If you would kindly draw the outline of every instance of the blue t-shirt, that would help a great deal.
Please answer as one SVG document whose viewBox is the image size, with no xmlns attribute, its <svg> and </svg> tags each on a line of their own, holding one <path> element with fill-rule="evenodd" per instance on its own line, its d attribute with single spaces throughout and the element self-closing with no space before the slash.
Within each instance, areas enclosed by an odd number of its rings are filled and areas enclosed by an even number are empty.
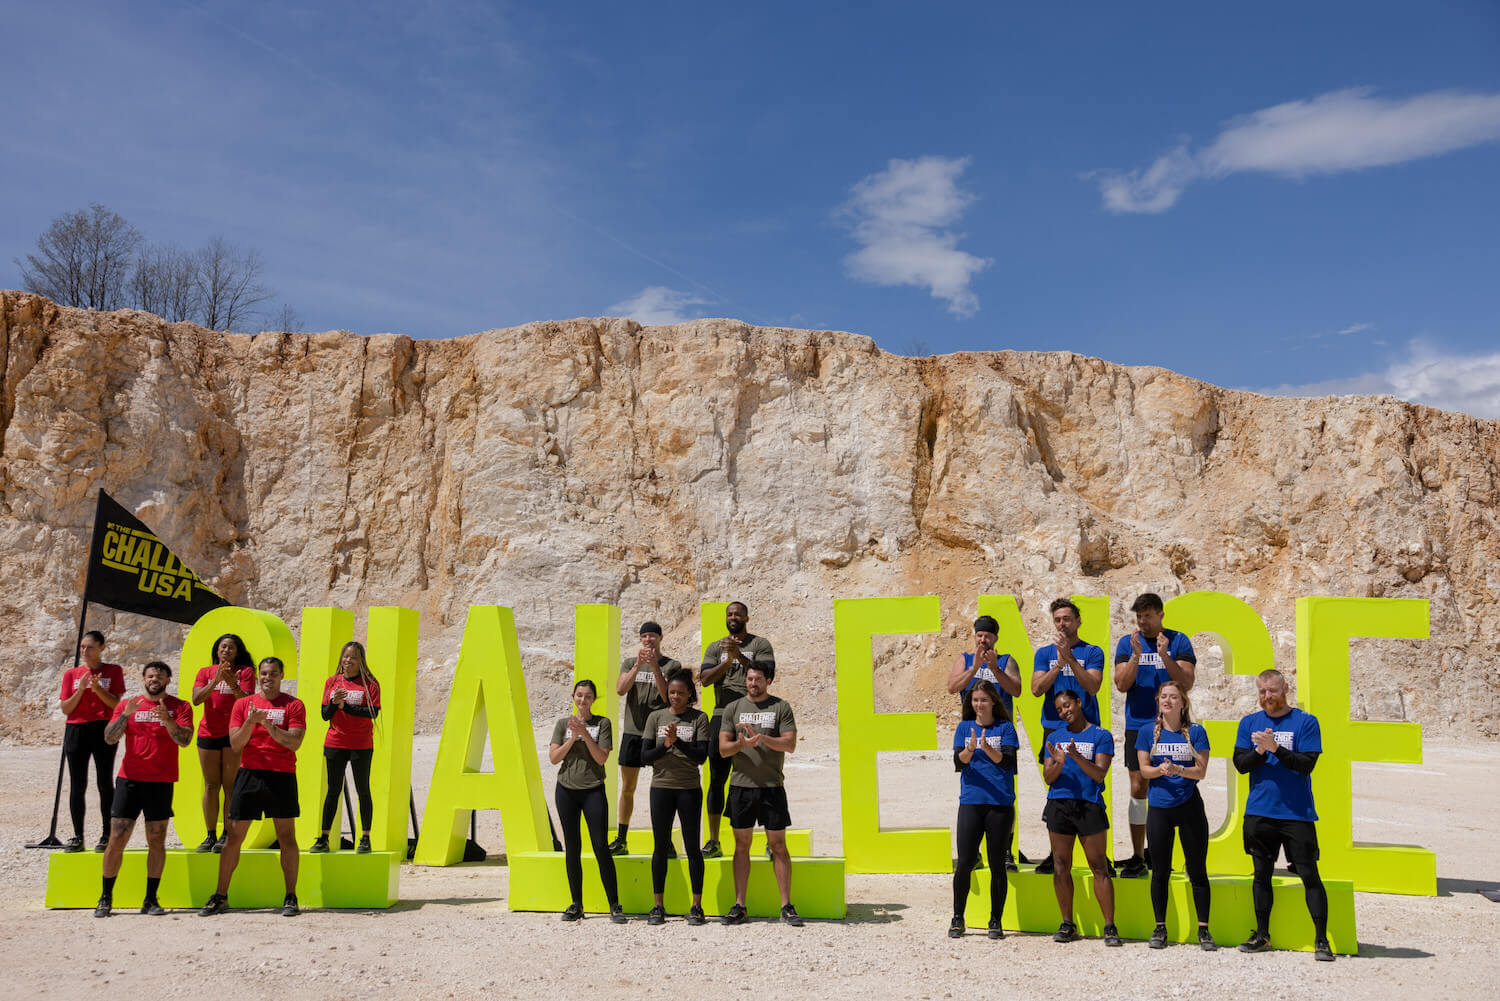
<svg viewBox="0 0 1500 1001">
<path fill-rule="evenodd" d="M 1171 679 L 1156 650 L 1154 642 L 1141 637 L 1142 651 L 1134 683 L 1126 693 L 1125 708 L 1126 730 L 1139 730 L 1149 725 L 1154 726 L 1158 712 L 1156 702 L 1157 689 Z M 1168 639 L 1168 653 L 1174 660 L 1196 663 L 1196 656 L 1188 636 L 1180 632 L 1164 628 L 1161 632 Z M 1115 664 L 1128 661 L 1132 654 L 1131 633 L 1121 638 L 1117 646 Z"/>
<path fill-rule="evenodd" d="M 986 804 L 1008 806 L 1015 803 L 1014 772 L 1005 770 L 977 748 L 960 773 L 961 786 L 959 804 Z M 999 721 L 986 728 L 981 728 L 976 721 L 962 721 L 955 732 L 953 750 L 963 750 L 968 736 L 979 734 L 993 749 L 1018 748 L 1018 737 L 1013 725 L 1006 721 Z"/>
<path fill-rule="evenodd" d="M 1311 775 L 1293 772 L 1274 753 L 1266 754 L 1262 765 L 1249 773 L 1249 793 L 1245 810 L 1246 815 L 1311 822 L 1318 820 L 1313 801 Z M 1288 750 L 1303 752 L 1321 752 L 1321 735 L 1317 718 L 1295 707 L 1286 715 L 1274 720 L 1263 710 L 1242 718 L 1238 728 L 1235 748 L 1254 749 L 1251 733 L 1272 729 L 1277 745 Z"/>
<path fill-rule="evenodd" d="M 1098 725 L 1101 721 L 1097 697 L 1088 692 L 1073 675 L 1071 667 L 1064 664 L 1048 691 L 1043 694 L 1041 724 L 1046 733 L 1064 725 L 1053 704 L 1053 698 L 1060 691 L 1073 691 L 1080 697 L 1085 718 L 1091 723 Z M 1104 651 L 1100 648 L 1080 641 L 1072 647 L 1073 657 L 1085 668 L 1102 672 L 1105 665 Z M 1040 649 L 1035 653 L 1033 673 L 1045 673 L 1058 663 L 1056 644 L 1051 644 Z"/>
<path fill-rule="evenodd" d="M 995 674 L 987 667 L 982 667 L 969 681 L 960 694 L 962 704 L 967 708 L 971 689 L 981 680 L 989 680 L 999 693 L 1006 715 L 1013 716 L 1013 698 L 1000 684 Z M 1008 662 L 1013 662 L 1009 654 L 997 654 L 997 666 L 1001 672 L 1004 672 Z M 965 669 L 973 668 L 975 655 L 971 653 L 964 653 Z"/>
<path fill-rule="evenodd" d="M 1103 804 L 1104 784 L 1088 777 L 1071 757 L 1063 755 L 1062 770 L 1048 791 L 1048 799 L 1078 799 Z M 1065 748 L 1070 743 L 1076 743 L 1081 754 L 1090 761 L 1096 760 L 1097 754 L 1114 754 L 1114 741 L 1111 732 L 1092 723 L 1079 733 L 1071 733 L 1065 727 L 1047 732 L 1046 757 L 1053 756 L 1052 744 L 1056 743 Z"/>
<path fill-rule="evenodd" d="M 1210 745 L 1206 730 L 1200 725 L 1193 723 L 1189 730 L 1190 742 L 1185 740 L 1180 732 L 1163 729 L 1159 739 L 1153 741 L 1155 726 L 1154 722 L 1139 729 L 1135 747 L 1128 752 L 1147 751 L 1150 755 L 1149 762 L 1156 767 L 1170 758 L 1178 767 L 1193 767 L 1198 752 L 1210 750 Z M 1198 782 L 1178 775 L 1157 777 L 1149 780 L 1148 806 L 1163 808 L 1179 806 L 1191 799 Z"/>
</svg>

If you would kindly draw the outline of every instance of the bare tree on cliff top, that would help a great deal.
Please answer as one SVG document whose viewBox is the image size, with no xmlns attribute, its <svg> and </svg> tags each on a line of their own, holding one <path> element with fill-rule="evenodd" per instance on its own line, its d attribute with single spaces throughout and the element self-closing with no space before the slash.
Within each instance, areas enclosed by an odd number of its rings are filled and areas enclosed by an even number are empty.
<svg viewBox="0 0 1500 1001">
<path fill-rule="evenodd" d="M 199 317 L 204 326 L 214 330 L 232 331 L 246 323 L 260 305 L 271 298 L 272 290 L 263 284 L 263 266 L 259 250 L 253 249 L 241 251 L 222 237 L 215 237 L 198 252 L 195 280 L 199 301 Z"/>
<path fill-rule="evenodd" d="M 147 248 L 139 256 L 129 282 L 130 299 L 134 307 L 153 313 L 171 322 L 190 320 L 197 316 L 199 301 L 196 278 L 197 257 L 170 245 L 158 245 Z"/>
<path fill-rule="evenodd" d="M 103 310 L 118 309 L 126 304 L 126 285 L 136 250 L 142 241 L 141 234 L 122 217 L 98 203 L 91 203 L 89 208 L 59 216 L 37 240 L 38 253 L 26 255 L 25 262 L 15 259 L 21 270 L 22 284 L 29 290 L 64 305 Z"/>
</svg>

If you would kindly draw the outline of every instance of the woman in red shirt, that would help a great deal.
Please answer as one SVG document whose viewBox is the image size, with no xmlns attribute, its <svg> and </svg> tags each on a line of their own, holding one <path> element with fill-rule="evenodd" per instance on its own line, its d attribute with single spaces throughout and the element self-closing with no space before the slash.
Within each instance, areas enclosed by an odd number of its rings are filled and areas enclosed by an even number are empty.
<svg viewBox="0 0 1500 1001">
<path fill-rule="evenodd" d="M 373 753 L 375 720 L 380 710 L 380 687 L 367 665 L 363 644 L 351 641 L 342 648 L 338 671 L 325 682 L 322 705 L 322 718 L 330 723 L 324 746 L 328 783 L 322 814 L 321 834 L 308 851 L 314 853 L 328 852 L 330 831 L 343 787 L 346 766 L 351 767 L 359 803 L 361 837 L 358 843 L 357 853 L 371 852 L 370 831 L 373 815 L 370 775 Z"/>
<path fill-rule="evenodd" d="M 241 638 L 234 634 L 224 634 L 213 645 L 215 664 L 198 669 L 193 685 L 193 705 L 203 705 L 203 716 L 197 731 L 197 749 L 204 781 L 203 785 L 202 808 L 207 836 L 197 847 L 197 852 L 222 851 L 227 833 L 227 801 L 240 765 L 241 754 L 231 747 L 229 737 L 230 717 L 235 701 L 249 695 L 256 689 L 254 661 Z M 221 797 L 224 801 L 226 822 L 223 836 L 217 834 Z"/>
<path fill-rule="evenodd" d="M 63 748 L 70 779 L 69 804 L 74 834 L 64 847 L 67 852 L 82 851 L 86 793 L 89 762 L 93 761 L 100 804 L 103 832 L 95 846 L 96 851 L 103 852 L 109 841 L 109 821 L 113 798 L 113 773 L 117 746 L 104 741 L 104 732 L 115 707 L 124 693 L 124 676 L 121 666 L 101 662 L 106 638 L 98 631 L 89 631 L 83 636 L 78 649 L 80 663 L 63 674 L 59 706 L 66 716 Z"/>
</svg>

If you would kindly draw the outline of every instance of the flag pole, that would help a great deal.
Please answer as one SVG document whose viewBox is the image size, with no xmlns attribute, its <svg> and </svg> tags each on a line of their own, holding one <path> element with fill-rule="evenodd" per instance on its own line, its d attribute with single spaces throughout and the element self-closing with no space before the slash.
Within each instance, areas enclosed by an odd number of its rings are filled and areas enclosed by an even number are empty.
<svg viewBox="0 0 1500 1001">
<path fill-rule="evenodd" d="M 39 841 L 26 844 L 26 848 L 50 849 L 63 847 L 63 843 L 57 838 L 57 828 L 60 806 L 60 798 L 66 759 L 66 746 L 60 753 L 51 823 L 48 835 Z M 77 635 L 73 649 L 75 654 L 75 669 L 80 663 L 78 652 L 83 635 L 88 603 L 87 596 L 89 592 L 89 579 L 92 573 L 92 560 L 86 578 L 82 605 L 80 611 Z"/>
</svg>

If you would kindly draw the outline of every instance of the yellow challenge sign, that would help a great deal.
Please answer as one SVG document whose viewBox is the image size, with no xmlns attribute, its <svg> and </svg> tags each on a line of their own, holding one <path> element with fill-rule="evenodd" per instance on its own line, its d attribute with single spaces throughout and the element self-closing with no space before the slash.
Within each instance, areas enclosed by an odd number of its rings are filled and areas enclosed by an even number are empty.
<svg viewBox="0 0 1500 1001">
<path fill-rule="evenodd" d="M 117 609 L 190 624 L 209 611 L 227 604 L 170 550 L 152 530 L 101 490 L 99 494 L 84 598 L 86 602 L 97 602 Z"/>
<path fill-rule="evenodd" d="M 137 589 L 142 592 L 185 601 L 192 601 L 194 586 L 204 587 L 202 581 L 153 535 L 115 523 L 106 523 L 102 546 L 100 564 L 105 567 L 137 575 Z"/>
</svg>

